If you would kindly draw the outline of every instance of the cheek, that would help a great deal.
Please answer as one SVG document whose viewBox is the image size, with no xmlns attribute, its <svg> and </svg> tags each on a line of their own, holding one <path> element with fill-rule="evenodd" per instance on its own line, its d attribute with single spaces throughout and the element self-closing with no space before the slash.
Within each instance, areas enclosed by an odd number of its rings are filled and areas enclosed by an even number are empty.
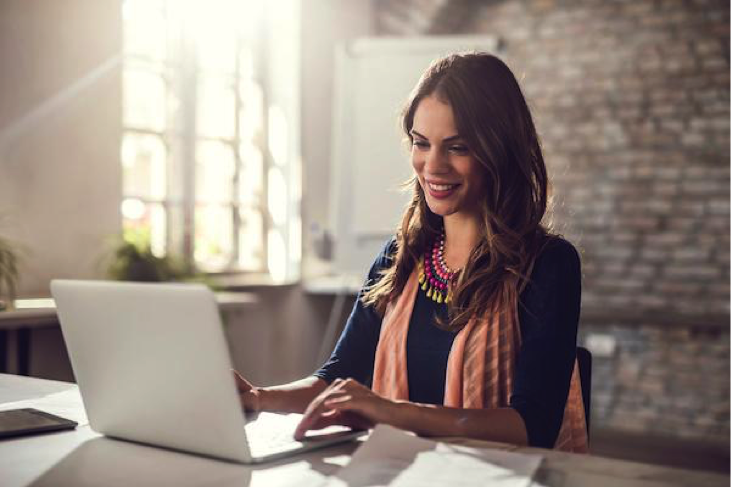
<svg viewBox="0 0 731 488">
<path fill-rule="evenodd" d="M 411 153 L 411 163 L 413 168 L 416 172 L 420 174 L 423 170 L 424 166 L 424 158 L 420 157 L 416 151 L 412 150 Z"/>
<path fill-rule="evenodd" d="M 485 185 L 485 176 L 484 171 L 477 161 L 471 160 L 465 160 L 462 169 L 462 173 L 467 179 L 469 181 L 470 193 L 476 193 L 478 194 L 484 191 Z"/>
</svg>

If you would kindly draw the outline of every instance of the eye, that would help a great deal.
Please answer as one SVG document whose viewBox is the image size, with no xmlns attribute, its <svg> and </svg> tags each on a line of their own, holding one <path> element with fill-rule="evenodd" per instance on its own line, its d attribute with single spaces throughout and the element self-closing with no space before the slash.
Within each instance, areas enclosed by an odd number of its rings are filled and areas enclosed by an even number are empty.
<svg viewBox="0 0 731 488">
<path fill-rule="evenodd" d="M 429 148 L 429 143 L 425 141 L 421 140 L 416 140 L 416 138 L 413 142 L 413 147 L 416 147 L 417 149 L 424 150 Z"/>
<path fill-rule="evenodd" d="M 466 154 L 469 152 L 469 148 L 467 146 L 458 144 L 459 145 L 453 145 L 449 147 L 449 151 L 458 154 Z"/>
</svg>

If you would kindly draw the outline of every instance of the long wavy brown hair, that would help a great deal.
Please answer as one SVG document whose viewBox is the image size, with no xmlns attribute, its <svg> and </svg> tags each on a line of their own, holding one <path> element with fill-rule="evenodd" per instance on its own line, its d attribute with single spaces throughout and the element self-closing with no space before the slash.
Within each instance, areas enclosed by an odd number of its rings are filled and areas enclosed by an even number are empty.
<svg viewBox="0 0 731 488">
<path fill-rule="evenodd" d="M 402 112 L 401 125 L 408 141 L 413 144 L 411 133 L 416 110 L 422 99 L 434 95 L 452 108 L 458 131 L 484 172 L 485 187 L 480 205 L 481 239 L 471 253 L 465 266 L 454 278 L 452 299 L 448 306 L 448 323 L 438 322 L 438 326 L 455 332 L 465 326 L 470 318 L 484 315 L 493 306 L 504 306 L 527 285 L 534 260 L 552 236 L 543 220 L 549 204 L 549 183 L 539 140 L 530 111 L 518 83 L 510 69 L 498 57 L 485 53 L 451 54 L 433 62 L 419 80 Z M 380 278 L 367 289 L 361 300 L 367 305 L 373 305 L 380 314 L 384 313 L 388 303 L 400 294 L 419 259 L 441 232 L 444 220 L 428 208 L 422 187 L 415 175 L 406 185 L 413 187 L 413 194 L 396 234 L 396 252 L 391 266 L 383 271 Z"/>
</svg>

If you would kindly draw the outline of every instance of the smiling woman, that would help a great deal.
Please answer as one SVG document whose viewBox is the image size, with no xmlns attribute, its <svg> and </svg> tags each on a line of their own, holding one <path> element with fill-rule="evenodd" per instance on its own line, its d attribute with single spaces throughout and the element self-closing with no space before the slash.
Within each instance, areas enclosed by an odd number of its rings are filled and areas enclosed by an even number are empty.
<svg viewBox="0 0 731 488">
<path fill-rule="evenodd" d="M 547 174 L 533 120 L 519 86 L 509 68 L 494 55 L 477 53 L 451 55 L 434 62 L 421 78 L 403 112 L 402 127 L 412 146 L 413 196 L 396 233 L 373 263 L 369 276 L 331 358 L 313 376 L 287 385 L 258 389 L 239 376 L 242 405 L 259 410 L 305 411 L 297 435 L 337 422 L 364 428 L 381 422 L 430 436 L 463 436 L 582 452 L 588 451 L 587 429 L 576 360 L 576 340 L 580 299 L 580 262 L 575 248 L 541 223 L 547 208 Z"/>
</svg>

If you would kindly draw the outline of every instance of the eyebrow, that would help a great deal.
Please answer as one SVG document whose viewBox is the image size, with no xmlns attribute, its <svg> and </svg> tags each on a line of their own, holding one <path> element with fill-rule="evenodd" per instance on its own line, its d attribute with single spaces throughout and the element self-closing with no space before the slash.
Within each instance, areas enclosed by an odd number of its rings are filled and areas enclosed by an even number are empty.
<svg viewBox="0 0 731 488">
<path fill-rule="evenodd" d="M 462 139 L 462 138 L 463 137 L 458 134 L 451 136 L 444 139 L 443 138 L 443 142 L 450 142 Z M 412 129 L 410 132 L 412 136 L 417 136 L 422 139 L 427 140 L 429 139 L 415 130 Z"/>
</svg>

